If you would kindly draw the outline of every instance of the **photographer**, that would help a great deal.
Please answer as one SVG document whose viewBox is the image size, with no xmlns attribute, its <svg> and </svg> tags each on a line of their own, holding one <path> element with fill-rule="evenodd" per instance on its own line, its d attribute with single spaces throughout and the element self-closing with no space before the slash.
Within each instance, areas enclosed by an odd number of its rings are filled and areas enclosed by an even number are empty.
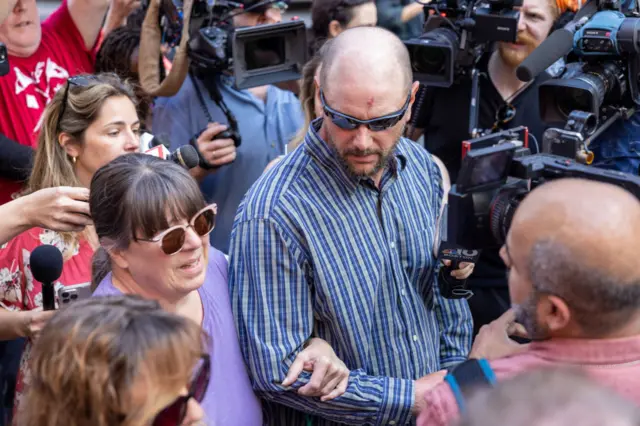
<svg viewBox="0 0 640 426">
<path fill-rule="evenodd" d="M 46 20 L 41 24 L 39 11 L 35 0 L 5 0 L 2 14 L 7 15 L 0 23 L 0 42 L 6 44 L 10 66 L 10 73 L 0 79 L 0 134 L 23 145 L 35 148 L 37 141 L 34 136 L 40 129 L 40 119 L 46 105 L 70 75 L 93 71 L 93 49 L 97 41 L 103 19 L 110 4 L 110 0 L 63 0 L 59 8 Z M 10 200 L 12 194 L 20 190 L 22 184 L 2 177 L 0 181 L 0 205 Z M 2 163 L 11 161 L 8 154 L 13 154 L 15 150 L 7 151 L 1 150 Z M 9 169 L 24 169 L 23 165 L 9 165 Z"/>
<path fill-rule="evenodd" d="M 524 0 L 520 13 L 516 43 L 498 43 L 494 51 L 482 57 L 478 68 L 481 73 L 479 81 L 480 94 L 478 122 L 478 128 L 496 131 L 525 125 L 536 139 L 530 138 L 529 145 L 533 153 L 538 152 L 538 145 L 542 143 L 542 135 L 546 127 L 540 117 L 538 106 L 538 86 L 551 76 L 544 72 L 529 84 L 521 82 L 516 76 L 515 69 L 547 36 L 561 11 L 555 2 L 547 0 Z M 424 129 L 425 145 L 429 152 L 438 157 L 445 163 L 454 184 L 461 165 L 462 141 L 471 139 L 467 126 L 470 109 L 471 81 L 463 81 L 448 88 L 428 88 L 415 124 L 417 128 Z M 509 307 L 504 266 L 496 250 L 484 250 L 469 283 L 475 295 L 469 301 L 474 317 L 475 333 L 484 324 L 491 322 Z M 420 130 L 410 135 L 415 141 L 419 137 Z"/>
<path fill-rule="evenodd" d="M 153 111 L 154 134 L 168 136 L 172 150 L 189 143 L 191 138 L 199 134 L 196 144 L 204 159 L 215 168 L 208 170 L 198 167 L 192 170 L 192 174 L 201 184 L 201 188 L 208 202 L 216 203 L 221 207 L 215 229 L 211 233 L 211 245 L 224 252 L 228 252 L 230 232 L 238 205 L 249 188 L 258 178 L 269 162 L 285 152 L 285 147 L 304 123 L 300 103 L 293 93 L 284 91 L 272 86 L 264 86 L 240 91 L 232 87 L 233 81 L 228 75 L 204 72 L 199 75 L 192 74 L 188 76 L 177 94 L 170 98 L 159 98 Z M 277 1 L 252 9 L 257 0 L 242 0 L 243 8 L 251 11 L 235 14 L 233 21 L 235 28 L 277 23 L 281 21 L 281 10 Z M 237 119 L 242 143 L 237 149 L 232 139 L 215 139 L 219 134 L 227 129 L 227 120 L 218 104 L 214 101 L 206 87 L 207 83 L 217 85 L 224 102 Z"/>
<path fill-rule="evenodd" d="M 376 26 L 377 20 L 376 6 L 373 0 L 314 0 L 312 4 L 311 15 L 313 33 L 312 52 L 315 54 L 325 41 L 334 38 L 346 29 L 363 26 Z"/>
</svg>

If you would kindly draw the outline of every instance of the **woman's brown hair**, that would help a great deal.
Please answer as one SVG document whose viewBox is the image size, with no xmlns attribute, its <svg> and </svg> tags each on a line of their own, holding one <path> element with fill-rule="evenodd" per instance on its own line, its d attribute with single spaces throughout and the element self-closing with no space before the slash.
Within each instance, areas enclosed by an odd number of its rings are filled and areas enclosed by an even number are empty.
<svg viewBox="0 0 640 426">
<path fill-rule="evenodd" d="M 292 140 L 289 145 L 289 151 L 295 149 L 304 139 L 307 133 L 310 123 L 317 118 L 315 111 L 315 95 L 316 89 L 315 80 L 315 76 L 320 65 L 321 65 L 323 56 L 332 40 L 327 40 L 307 64 L 303 67 L 302 78 L 300 81 L 300 92 L 299 97 L 305 117 L 305 123 Z"/>
<path fill-rule="evenodd" d="M 57 313 L 47 324 L 33 347 L 31 357 L 32 376 L 18 420 L 19 426 L 137 426 L 149 424 L 161 409 L 172 402 L 189 382 L 194 368 L 205 352 L 206 342 L 200 327 L 189 319 L 164 311 L 157 302 L 143 299 L 137 296 L 111 296 L 87 299 Z"/>
</svg>

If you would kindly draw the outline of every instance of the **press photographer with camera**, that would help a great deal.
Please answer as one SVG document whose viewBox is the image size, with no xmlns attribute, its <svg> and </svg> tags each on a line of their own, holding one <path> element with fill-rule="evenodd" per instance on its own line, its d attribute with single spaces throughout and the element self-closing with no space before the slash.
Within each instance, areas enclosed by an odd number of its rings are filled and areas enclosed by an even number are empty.
<svg viewBox="0 0 640 426">
<path fill-rule="evenodd" d="M 529 147 L 533 153 L 540 151 L 543 133 L 547 126 L 540 117 L 538 94 L 539 85 L 552 77 L 546 71 L 528 83 L 521 82 L 516 75 L 516 69 L 524 59 L 546 39 L 558 17 L 563 13 L 567 6 L 560 1 L 548 0 L 523 0 L 522 6 L 514 8 L 520 12 L 517 22 L 517 37 L 515 43 L 499 42 L 480 56 L 477 63 L 479 96 L 477 100 L 477 129 L 492 132 L 527 125 L 530 134 Z M 469 76 L 456 80 L 450 87 L 422 87 L 423 93 L 418 95 L 420 105 L 412 122 L 418 130 L 409 128 L 410 135 L 415 141 L 424 130 L 424 139 L 427 150 L 442 160 L 446 166 L 453 182 L 457 179 L 462 157 L 462 142 L 471 139 L 470 127 L 472 80 Z M 491 322 L 509 307 L 504 266 L 498 255 L 498 247 L 482 251 L 473 275 L 469 279 L 468 285 L 475 295 L 468 300 L 474 316 L 474 328 L 476 334 L 482 325 Z M 478 34 L 482 29 L 477 28 L 475 35 L 480 35 L 490 39 L 492 35 Z"/>
<path fill-rule="evenodd" d="M 257 179 L 270 161 L 285 153 L 285 147 L 303 124 L 303 115 L 299 101 L 293 93 L 281 90 L 271 85 L 261 85 L 243 90 L 233 87 L 238 83 L 228 72 L 207 64 L 203 57 L 204 64 L 196 70 L 192 63 L 189 74 L 175 96 L 157 99 L 153 114 L 154 133 L 167 136 L 174 149 L 193 140 L 202 156 L 201 166 L 193 169 L 192 174 L 200 183 L 206 199 L 219 205 L 221 209 L 216 227 L 210 235 L 212 245 L 223 252 L 228 252 L 230 233 L 236 211 L 244 194 Z M 235 29 L 259 26 L 266 29 L 268 24 L 281 23 L 284 3 L 275 1 L 242 0 L 243 9 L 231 10 L 232 24 Z M 304 48 L 301 54 L 306 55 L 306 46 L 300 46 Z M 304 37 L 299 42 L 304 44 Z"/>
</svg>

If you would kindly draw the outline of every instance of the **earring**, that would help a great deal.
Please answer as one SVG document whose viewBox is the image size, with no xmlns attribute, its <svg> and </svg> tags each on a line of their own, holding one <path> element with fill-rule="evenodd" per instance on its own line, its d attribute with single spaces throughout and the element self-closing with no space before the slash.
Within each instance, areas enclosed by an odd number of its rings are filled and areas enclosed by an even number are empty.
<svg viewBox="0 0 640 426">
<path fill-rule="evenodd" d="M 77 163 L 76 162 L 76 157 L 71 157 L 72 159 L 73 164 Z"/>
</svg>

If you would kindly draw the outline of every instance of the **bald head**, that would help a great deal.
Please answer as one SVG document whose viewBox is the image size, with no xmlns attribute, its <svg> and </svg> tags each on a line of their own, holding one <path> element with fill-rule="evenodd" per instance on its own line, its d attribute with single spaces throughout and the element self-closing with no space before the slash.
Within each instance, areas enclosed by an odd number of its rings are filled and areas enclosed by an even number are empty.
<svg viewBox="0 0 640 426">
<path fill-rule="evenodd" d="M 571 308 L 575 320 L 593 337 L 601 337 L 625 325 L 625 321 L 631 321 L 640 310 L 640 269 L 636 266 L 640 245 L 640 203 L 630 192 L 615 186 L 586 180 L 563 179 L 543 184 L 526 197 L 517 210 L 512 223 L 506 249 L 511 250 L 514 260 L 526 265 L 526 269 L 535 290 L 551 293 L 562 297 Z"/>
<path fill-rule="evenodd" d="M 375 87 L 379 85 L 389 86 L 403 96 L 410 90 L 413 78 L 408 51 L 401 40 L 394 34 L 384 29 L 376 27 L 361 27 L 347 30 L 335 38 L 323 59 L 323 65 L 320 75 L 320 82 L 325 93 L 331 92 L 335 82 L 361 82 Z"/>
</svg>

